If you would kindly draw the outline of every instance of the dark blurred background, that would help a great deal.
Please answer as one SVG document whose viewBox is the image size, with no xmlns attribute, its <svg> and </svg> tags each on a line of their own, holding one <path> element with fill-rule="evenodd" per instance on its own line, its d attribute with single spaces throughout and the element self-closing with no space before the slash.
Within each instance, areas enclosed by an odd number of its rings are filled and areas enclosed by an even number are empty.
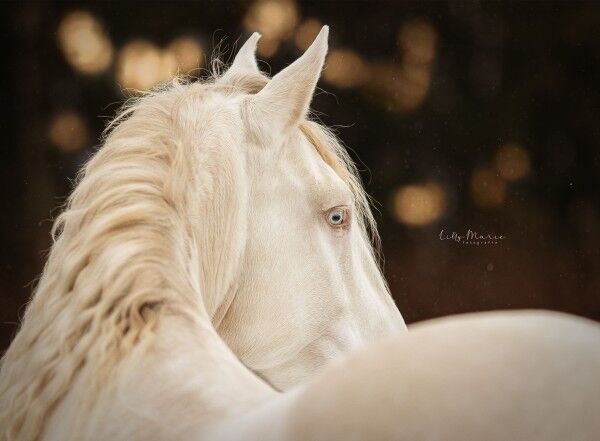
<svg viewBox="0 0 600 441">
<path fill-rule="evenodd" d="M 0 349 L 7 347 L 49 250 L 51 220 L 72 188 L 72 179 L 97 146 L 101 130 L 132 89 L 147 89 L 178 72 L 203 75 L 216 46 L 226 62 L 251 30 L 263 33 L 259 49 L 263 70 L 277 72 L 303 52 L 322 24 L 331 25 L 330 54 L 314 107 L 325 124 L 335 127 L 359 164 L 367 189 L 376 201 L 385 257 L 385 270 L 394 298 L 408 323 L 449 314 L 493 309 L 544 308 L 565 311 L 600 320 L 600 216 L 599 211 L 600 125 L 600 2 L 329 2 L 250 0 L 246 1 L 150 2 L 23 2 L 2 4 L 1 182 L 0 319 Z"/>
</svg>

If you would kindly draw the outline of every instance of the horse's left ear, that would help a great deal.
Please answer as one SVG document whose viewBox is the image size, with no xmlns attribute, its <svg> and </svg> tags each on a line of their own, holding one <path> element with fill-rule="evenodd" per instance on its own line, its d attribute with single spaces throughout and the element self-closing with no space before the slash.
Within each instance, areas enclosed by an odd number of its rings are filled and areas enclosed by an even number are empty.
<svg viewBox="0 0 600 441">
<path fill-rule="evenodd" d="M 257 43 L 261 36 L 258 32 L 254 32 L 248 39 L 240 49 L 236 55 L 233 62 L 227 71 L 222 76 L 219 81 L 225 82 L 237 76 L 243 76 L 249 74 L 260 74 L 255 55 Z"/>
<path fill-rule="evenodd" d="M 274 122 L 284 130 L 297 124 L 307 115 L 314 91 L 322 70 L 328 47 L 328 26 L 324 26 L 312 44 L 300 58 L 273 77 L 267 85 L 251 99 L 250 103 L 255 111 L 262 113 L 265 117 Z"/>
</svg>

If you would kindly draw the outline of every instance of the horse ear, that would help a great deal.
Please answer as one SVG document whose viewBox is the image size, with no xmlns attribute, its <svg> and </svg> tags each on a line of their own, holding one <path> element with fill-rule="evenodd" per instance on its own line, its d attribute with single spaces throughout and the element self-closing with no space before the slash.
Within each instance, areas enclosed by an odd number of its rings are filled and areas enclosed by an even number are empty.
<svg viewBox="0 0 600 441">
<path fill-rule="evenodd" d="M 263 89 L 251 98 L 253 109 L 261 113 L 284 129 L 296 124 L 307 115 L 314 91 L 322 70 L 328 47 L 328 26 L 324 26 L 312 44 L 300 58 L 273 77 Z"/>
<path fill-rule="evenodd" d="M 261 74 L 256 61 L 255 55 L 257 43 L 261 36 L 258 32 L 254 32 L 247 40 L 240 49 L 236 55 L 233 62 L 227 71 L 221 76 L 222 80 L 226 82 L 229 79 L 235 76 L 247 74 Z"/>
</svg>

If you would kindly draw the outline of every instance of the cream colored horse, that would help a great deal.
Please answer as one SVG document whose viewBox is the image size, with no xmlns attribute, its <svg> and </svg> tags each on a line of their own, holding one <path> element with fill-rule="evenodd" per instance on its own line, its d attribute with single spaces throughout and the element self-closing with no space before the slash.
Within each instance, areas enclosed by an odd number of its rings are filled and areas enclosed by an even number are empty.
<svg viewBox="0 0 600 441">
<path fill-rule="evenodd" d="M 212 81 L 192 84 L 179 83 L 139 99 L 114 121 L 104 145 L 84 169 L 67 208 L 54 225 L 55 244 L 20 331 L 2 361 L 0 376 L 0 438 L 4 440 L 235 440 L 287 440 L 388 439 L 425 440 L 502 439 L 591 440 L 600 430 L 597 414 L 600 391 L 600 329 L 584 319 L 542 312 L 485 314 L 450 318 L 417 325 L 408 334 L 383 280 L 369 241 L 376 235 L 366 197 L 345 151 L 323 127 L 305 118 L 327 52 L 326 26 L 303 56 L 270 80 L 258 71 L 254 55 L 258 34 L 249 38 L 226 73 Z"/>
</svg>

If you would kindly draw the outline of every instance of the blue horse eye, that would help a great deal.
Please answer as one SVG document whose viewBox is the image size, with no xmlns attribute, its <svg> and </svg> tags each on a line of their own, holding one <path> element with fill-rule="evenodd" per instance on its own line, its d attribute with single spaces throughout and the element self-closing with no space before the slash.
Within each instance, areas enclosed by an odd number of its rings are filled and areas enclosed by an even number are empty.
<svg viewBox="0 0 600 441">
<path fill-rule="evenodd" d="M 337 225 L 341 224 L 343 221 L 343 213 L 340 211 L 338 210 L 330 214 L 329 219 L 331 224 Z"/>
</svg>

